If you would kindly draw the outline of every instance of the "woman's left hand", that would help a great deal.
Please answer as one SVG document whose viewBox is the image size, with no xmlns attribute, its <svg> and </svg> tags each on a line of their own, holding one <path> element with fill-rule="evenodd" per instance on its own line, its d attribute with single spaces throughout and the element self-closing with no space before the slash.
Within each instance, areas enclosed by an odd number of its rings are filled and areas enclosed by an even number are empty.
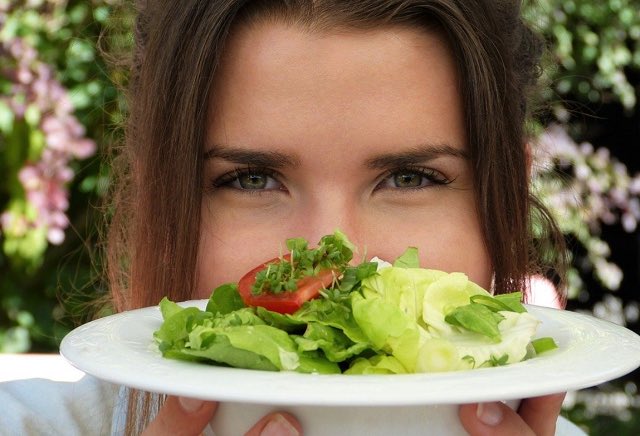
<svg viewBox="0 0 640 436">
<path fill-rule="evenodd" d="M 461 405 L 459 415 L 462 425 L 470 435 L 475 436 L 527 435 L 548 436 L 554 436 L 557 421 L 565 394 L 563 393 L 527 399 L 523 400 L 517 412 L 500 402 Z"/>
</svg>

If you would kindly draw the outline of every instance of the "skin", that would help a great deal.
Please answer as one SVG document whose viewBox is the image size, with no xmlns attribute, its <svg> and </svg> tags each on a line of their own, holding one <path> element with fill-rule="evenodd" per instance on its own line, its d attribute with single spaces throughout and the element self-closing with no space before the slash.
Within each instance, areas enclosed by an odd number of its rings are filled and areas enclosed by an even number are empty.
<svg viewBox="0 0 640 436">
<path fill-rule="evenodd" d="M 250 268 L 277 255 L 286 238 L 303 236 L 312 243 L 339 227 L 364 255 L 393 259 L 411 245 L 418 245 L 423 266 L 450 271 L 464 271 L 479 284 L 489 287 L 491 269 L 475 209 L 471 164 L 465 157 L 466 139 L 454 65 L 443 40 L 413 30 L 397 28 L 382 31 L 317 34 L 283 26 L 262 24 L 250 29 L 243 28 L 232 38 L 214 87 L 207 151 L 212 150 L 205 169 L 205 197 L 202 209 L 198 298 L 208 297 L 213 286 L 238 279 Z M 264 189 L 240 189 L 242 180 L 233 180 L 233 171 L 249 169 L 256 180 L 265 183 Z M 281 166 L 269 165 L 272 176 L 258 167 L 257 153 L 274 153 L 286 162 Z M 422 156 L 399 168 L 390 165 L 392 160 L 415 153 Z M 398 187 L 394 178 L 403 175 L 417 187 Z M 241 163 L 239 152 L 249 155 Z"/>
<path fill-rule="evenodd" d="M 434 33 L 396 27 L 362 31 L 311 32 L 298 27 L 262 22 L 233 32 L 213 86 L 205 152 L 206 157 L 197 289 L 193 298 L 207 298 L 215 286 L 236 280 L 256 265 L 279 254 L 278 249 L 288 237 L 304 237 L 312 243 L 339 227 L 359 249 L 357 260 L 374 256 L 393 260 L 409 246 L 418 246 L 423 267 L 462 272 L 487 289 L 491 282 L 491 263 L 485 248 L 474 201 L 472 168 L 468 158 L 462 106 L 457 86 L 457 74 L 446 41 Z M 471 434 L 552 434 L 563 396 L 525 400 L 518 413 L 497 404 L 461 406 L 460 420 Z M 200 433 L 215 411 L 215 403 L 205 403 L 193 413 L 186 413 L 174 397 L 163 409 L 147 434 L 171 434 L 189 420 L 188 434 Z M 293 417 L 285 415 L 290 426 L 278 427 L 272 434 L 293 434 L 301 429 Z M 275 416 L 270 415 L 258 423 L 248 434 L 260 434 Z"/>
</svg>

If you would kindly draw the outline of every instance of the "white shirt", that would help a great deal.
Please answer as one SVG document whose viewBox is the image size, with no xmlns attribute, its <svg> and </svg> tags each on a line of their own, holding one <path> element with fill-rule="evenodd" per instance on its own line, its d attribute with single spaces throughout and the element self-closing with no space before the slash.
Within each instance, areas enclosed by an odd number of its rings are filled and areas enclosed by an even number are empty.
<svg viewBox="0 0 640 436">
<path fill-rule="evenodd" d="M 126 403 L 124 392 L 119 386 L 104 382 L 85 374 L 71 366 L 58 355 L 42 355 L 24 354 L 20 355 L 0 354 L 0 436 L 60 435 L 79 436 L 122 434 L 123 408 Z"/>
<path fill-rule="evenodd" d="M 79 381 L 57 381 L 35 378 L 0 383 L 0 435 L 64 435 L 68 436 L 109 435 L 118 433 L 115 428 L 113 412 L 118 401 L 119 387 L 85 375 Z"/>
</svg>

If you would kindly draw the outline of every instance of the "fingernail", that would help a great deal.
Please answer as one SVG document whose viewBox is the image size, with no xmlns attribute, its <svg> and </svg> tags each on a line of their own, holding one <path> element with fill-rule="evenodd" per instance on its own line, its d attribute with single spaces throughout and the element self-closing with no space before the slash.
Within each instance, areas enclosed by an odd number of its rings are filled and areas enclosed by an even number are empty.
<svg viewBox="0 0 640 436">
<path fill-rule="evenodd" d="M 260 434 L 260 436 L 299 436 L 298 430 L 283 416 L 279 414 L 275 414 L 269 421 L 263 429 Z"/>
<path fill-rule="evenodd" d="M 190 413 L 195 412 L 201 408 L 204 402 L 201 400 L 183 397 L 179 397 L 178 401 L 179 401 L 180 405 L 185 412 Z"/>
<path fill-rule="evenodd" d="M 485 424 L 491 426 L 495 426 L 499 424 L 503 419 L 503 415 L 501 407 L 496 403 L 479 403 L 477 407 L 476 414 L 479 420 Z"/>
</svg>

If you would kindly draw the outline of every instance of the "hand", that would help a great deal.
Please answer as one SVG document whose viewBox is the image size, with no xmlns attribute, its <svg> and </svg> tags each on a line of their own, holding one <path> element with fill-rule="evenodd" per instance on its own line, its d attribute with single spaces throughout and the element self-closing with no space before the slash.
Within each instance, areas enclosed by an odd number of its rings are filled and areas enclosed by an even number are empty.
<svg viewBox="0 0 640 436">
<path fill-rule="evenodd" d="M 526 399 L 522 401 L 517 413 L 503 403 L 497 402 L 477 404 L 469 404 L 461 406 L 459 410 L 459 416 L 462 424 L 468 433 L 473 436 L 529 435 L 546 436 L 554 436 L 555 428 L 565 394 L 555 394 L 539 397 Z"/>
<path fill-rule="evenodd" d="M 216 411 L 218 403 L 179 397 L 169 397 L 156 417 L 144 431 L 143 436 L 180 435 L 184 436 L 213 434 L 208 425 Z M 261 418 L 244 436 L 297 436 L 302 434 L 301 426 L 291 414 L 281 413 L 274 413 Z"/>
</svg>

